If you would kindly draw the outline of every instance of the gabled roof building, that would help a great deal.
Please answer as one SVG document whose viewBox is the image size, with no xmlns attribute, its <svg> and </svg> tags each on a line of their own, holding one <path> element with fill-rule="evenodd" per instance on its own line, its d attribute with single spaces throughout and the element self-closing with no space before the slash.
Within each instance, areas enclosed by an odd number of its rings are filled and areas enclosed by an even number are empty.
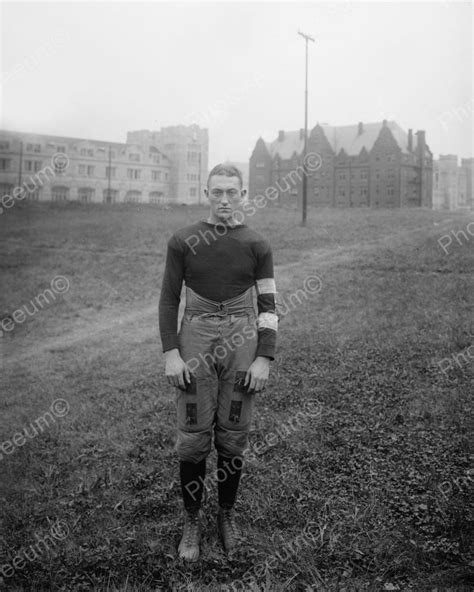
<svg viewBox="0 0 474 592">
<path fill-rule="evenodd" d="M 333 126 L 318 123 L 308 134 L 307 153 L 314 156 L 307 161 L 308 189 L 308 205 L 336 207 L 396 207 L 412 206 L 432 207 L 432 178 L 433 156 L 426 143 L 425 132 L 420 130 L 413 134 L 411 128 L 407 133 L 394 121 L 379 122 L 342 126 Z M 300 203 L 302 196 L 302 178 L 305 173 L 303 166 L 304 130 L 288 132 L 281 131 L 273 142 L 265 142 L 261 137 L 257 142 L 250 159 L 249 168 L 249 193 L 254 198 L 273 187 L 272 195 L 277 191 L 279 201 Z M 318 161 L 321 166 L 313 166 Z"/>
</svg>

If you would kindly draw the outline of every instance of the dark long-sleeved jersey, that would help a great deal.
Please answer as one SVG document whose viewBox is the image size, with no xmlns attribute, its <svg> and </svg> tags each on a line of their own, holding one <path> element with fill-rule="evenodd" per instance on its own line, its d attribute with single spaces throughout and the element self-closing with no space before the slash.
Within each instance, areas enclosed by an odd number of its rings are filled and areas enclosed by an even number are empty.
<svg viewBox="0 0 474 592">
<path fill-rule="evenodd" d="M 169 241 L 159 306 L 159 320 L 163 352 L 178 347 L 177 324 L 181 290 L 183 282 L 201 296 L 217 303 L 238 296 L 254 285 L 257 291 L 258 325 L 258 346 L 256 355 L 274 359 L 278 319 L 275 310 L 275 287 L 272 252 L 269 243 L 258 233 L 243 224 L 233 227 L 228 227 L 201 221 L 176 232 Z"/>
</svg>

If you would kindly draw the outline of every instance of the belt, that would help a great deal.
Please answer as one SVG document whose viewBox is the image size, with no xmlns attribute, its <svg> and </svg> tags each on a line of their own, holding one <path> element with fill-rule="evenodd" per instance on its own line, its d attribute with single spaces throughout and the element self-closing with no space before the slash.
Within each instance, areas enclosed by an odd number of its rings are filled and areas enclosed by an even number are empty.
<svg viewBox="0 0 474 592">
<path fill-rule="evenodd" d="M 245 292 L 236 297 L 224 301 L 218 302 L 207 299 L 199 295 L 191 289 L 186 286 L 186 304 L 185 311 L 193 313 L 203 313 L 209 315 L 223 316 L 230 315 L 246 314 L 255 312 L 252 295 L 252 287 Z"/>
</svg>

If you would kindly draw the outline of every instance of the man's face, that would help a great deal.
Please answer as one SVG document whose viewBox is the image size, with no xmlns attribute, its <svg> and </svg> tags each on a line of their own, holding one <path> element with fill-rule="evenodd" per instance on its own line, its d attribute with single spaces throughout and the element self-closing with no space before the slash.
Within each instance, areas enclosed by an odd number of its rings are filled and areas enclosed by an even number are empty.
<svg viewBox="0 0 474 592">
<path fill-rule="evenodd" d="M 205 189 L 205 194 L 209 200 L 211 209 L 210 216 L 211 220 L 215 223 L 221 222 L 225 224 L 231 220 L 234 212 L 242 202 L 245 196 L 246 191 L 241 188 L 239 178 L 236 176 L 229 177 L 224 175 L 215 175 L 210 178 L 208 188 Z"/>
</svg>

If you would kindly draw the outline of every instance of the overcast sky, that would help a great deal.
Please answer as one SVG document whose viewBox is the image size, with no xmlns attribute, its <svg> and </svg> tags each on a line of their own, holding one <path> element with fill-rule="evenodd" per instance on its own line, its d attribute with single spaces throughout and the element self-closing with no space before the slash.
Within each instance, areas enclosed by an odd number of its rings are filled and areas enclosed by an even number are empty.
<svg viewBox="0 0 474 592">
<path fill-rule="evenodd" d="M 453 153 L 463 157 L 472 156 L 472 115 L 473 111 L 472 62 L 472 2 L 336 2 L 305 3 L 185 2 L 166 3 L 112 2 L 3 3 L 1 30 L 1 128 L 5 129 L 124 142 L 127 130 L 158 129 L 162 126 L 195 122 L 210 129 L 210 166 L 221 160 L 247 161 L 258 137 L 274 140 L 279 129 L 294 130 L 304 126 L 304 41 L 296 32 L 300 28 L 317 40 L 310 44 L 309 94 L 309 128 L 320 122 L 338 125 L 394 119 L 405 129 L 426 129 L 427 141 L 435 155 Z"/>
</svg>

